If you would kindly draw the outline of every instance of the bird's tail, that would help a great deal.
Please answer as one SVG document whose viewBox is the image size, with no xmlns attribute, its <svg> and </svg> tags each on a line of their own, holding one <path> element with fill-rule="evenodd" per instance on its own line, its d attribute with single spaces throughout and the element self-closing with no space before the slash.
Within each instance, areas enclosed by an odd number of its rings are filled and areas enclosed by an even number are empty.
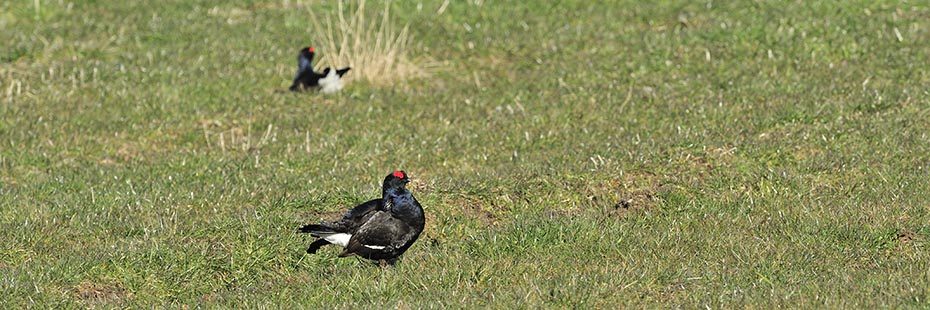
<svg viewBox="0 0 930 310">
<path fill-rule="evenodd" d="M 322 237 L 338 233 L 331 228 L 322 224 L 308 224 L 298 229 L 298 233 L 308 233 L 315 237 Z"/>
</svg>

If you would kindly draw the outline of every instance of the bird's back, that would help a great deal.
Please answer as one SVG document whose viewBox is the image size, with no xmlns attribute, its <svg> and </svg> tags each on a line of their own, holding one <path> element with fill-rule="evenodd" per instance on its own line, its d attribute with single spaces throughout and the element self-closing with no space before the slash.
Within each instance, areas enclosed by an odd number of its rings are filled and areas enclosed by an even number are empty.
<svg viewBox="0 0 930 310">
<path fill-rule="evenodd" d="M 333 222 L 331 226 L 335 230 L 340 232 L 353 233 L 359 229 L 363 225 L 378 211 L 381 209 L 382 203 L 382 199 L 373 199 L 357 206 L 347 212 L 342 218 L 337 221 Z"/>
<path fill-rule="evenodd" d="M 341 256 L 356 255 L 369 259 L 377 260 L 384 259 L 393 259 L 404 253 L 418 238 L 424 227 L 395 217 L 389 211 L 375 211 L 371 217 L 353 235 Z"/>
</svg>

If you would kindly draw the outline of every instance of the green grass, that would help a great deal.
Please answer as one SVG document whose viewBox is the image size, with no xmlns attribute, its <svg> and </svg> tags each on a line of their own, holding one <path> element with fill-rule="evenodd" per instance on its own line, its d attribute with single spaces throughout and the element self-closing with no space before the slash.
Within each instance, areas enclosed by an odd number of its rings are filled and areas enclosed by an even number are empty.
<svg viewBox="0 0 930 310">
<path fill-rule="evenodd" d="M 296 50 L 314 38 L 308 11 L 292 2 L 169 1 L 158 5 L 137 1 L 39 1 L 0 2 L 0 155 L 0 305 L 50 307 L 124 307 L 145 305 L 384 307 L 621 307 L 930 307 L 930 154 L 930 70 L 930 6 L 919 1 L 718 1 L 594 2 L 453 1 L 438 15 L 441 2 L 393 2 L 398 24 L 410 24 L 415 59 L 442 64 L 427 78 L 380 87 L 355 82 L 337 96 L 283 93 L 293 75 Z M 380 178 L 399 167 L 414 177 L 413 190 L 428 212 L 427 231 L 395 268 L 382 270 L 352 259 L 336 259 L 337 248 L 310 257 L 303 252 L 310 239 L 293 233 L 299 225 L 329 217 L 377 195 Z M 312 3 L 312 10 L 333 10 L 334 2 Z"/>
</svg>

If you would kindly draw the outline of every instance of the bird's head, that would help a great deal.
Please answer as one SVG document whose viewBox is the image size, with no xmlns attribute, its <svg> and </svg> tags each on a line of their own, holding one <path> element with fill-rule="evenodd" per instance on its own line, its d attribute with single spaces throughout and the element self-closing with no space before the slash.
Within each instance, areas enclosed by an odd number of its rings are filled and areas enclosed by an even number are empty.
<svg viewBox="0 0 930 310">
<path fill-rule="evenodd" d="M 313 55 L 315 52 L 315 48 L 311 46 L 307 46 L 309 47 L 305 47 L 301 50 L 301 54 L 307 56 Z"/>
<path fill-rule="evenodd" d="M 405 189 L 406 184 L 410 182 L 408 175 L 402 170 L 397 170 L 386 176 L 383 183 L 383 190 L 386 191 L 392 189 Z"/>
</svg>

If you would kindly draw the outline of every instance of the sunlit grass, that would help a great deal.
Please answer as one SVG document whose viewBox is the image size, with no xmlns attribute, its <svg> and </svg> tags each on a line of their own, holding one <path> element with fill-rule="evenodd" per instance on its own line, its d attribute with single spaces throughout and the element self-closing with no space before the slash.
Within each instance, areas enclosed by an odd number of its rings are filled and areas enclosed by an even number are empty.
<svg viewBox="0 0 930 310">
<path fill-rule="evenodd" d="M 510 2 L 452 1 L 391 3 L 368 1 L 361 17 L 357 3 L 326 1 L 225 2 L 41 1 L 40 12 L 29 0 L 0 2 L 0 134 L 0 304 L 14 308 L 134 307 L 407 308 L 618 308 L 926 308 L 930 292 L 929 212 L 930 175 L 927 70 L 919 70 L 930 50 L 930 9 L 922 3 L 864 2 Z M 428 213 L 425 233 L 392 270 L 337 257 L 336 247 L 306 256 L 307 236 L 294 233 L 299 225 L 336 216 L 350 206 L 378 196 L 380 178 L 393 169 L 404 169 L 412 176 L 411 188 Z M 364 69 L 349 56 L 403 47 L 408 61 L 437 58 L 445 64 L 427 79 L 398 88 L 394 77 L 359 83 L 334 96 L 288 93 L 296 49 L 314 43 L 323 57 L 347 54 L 345 59 L 323 59 L 322 65 L 354 65 L 352 76 Z"/>
</svg>

